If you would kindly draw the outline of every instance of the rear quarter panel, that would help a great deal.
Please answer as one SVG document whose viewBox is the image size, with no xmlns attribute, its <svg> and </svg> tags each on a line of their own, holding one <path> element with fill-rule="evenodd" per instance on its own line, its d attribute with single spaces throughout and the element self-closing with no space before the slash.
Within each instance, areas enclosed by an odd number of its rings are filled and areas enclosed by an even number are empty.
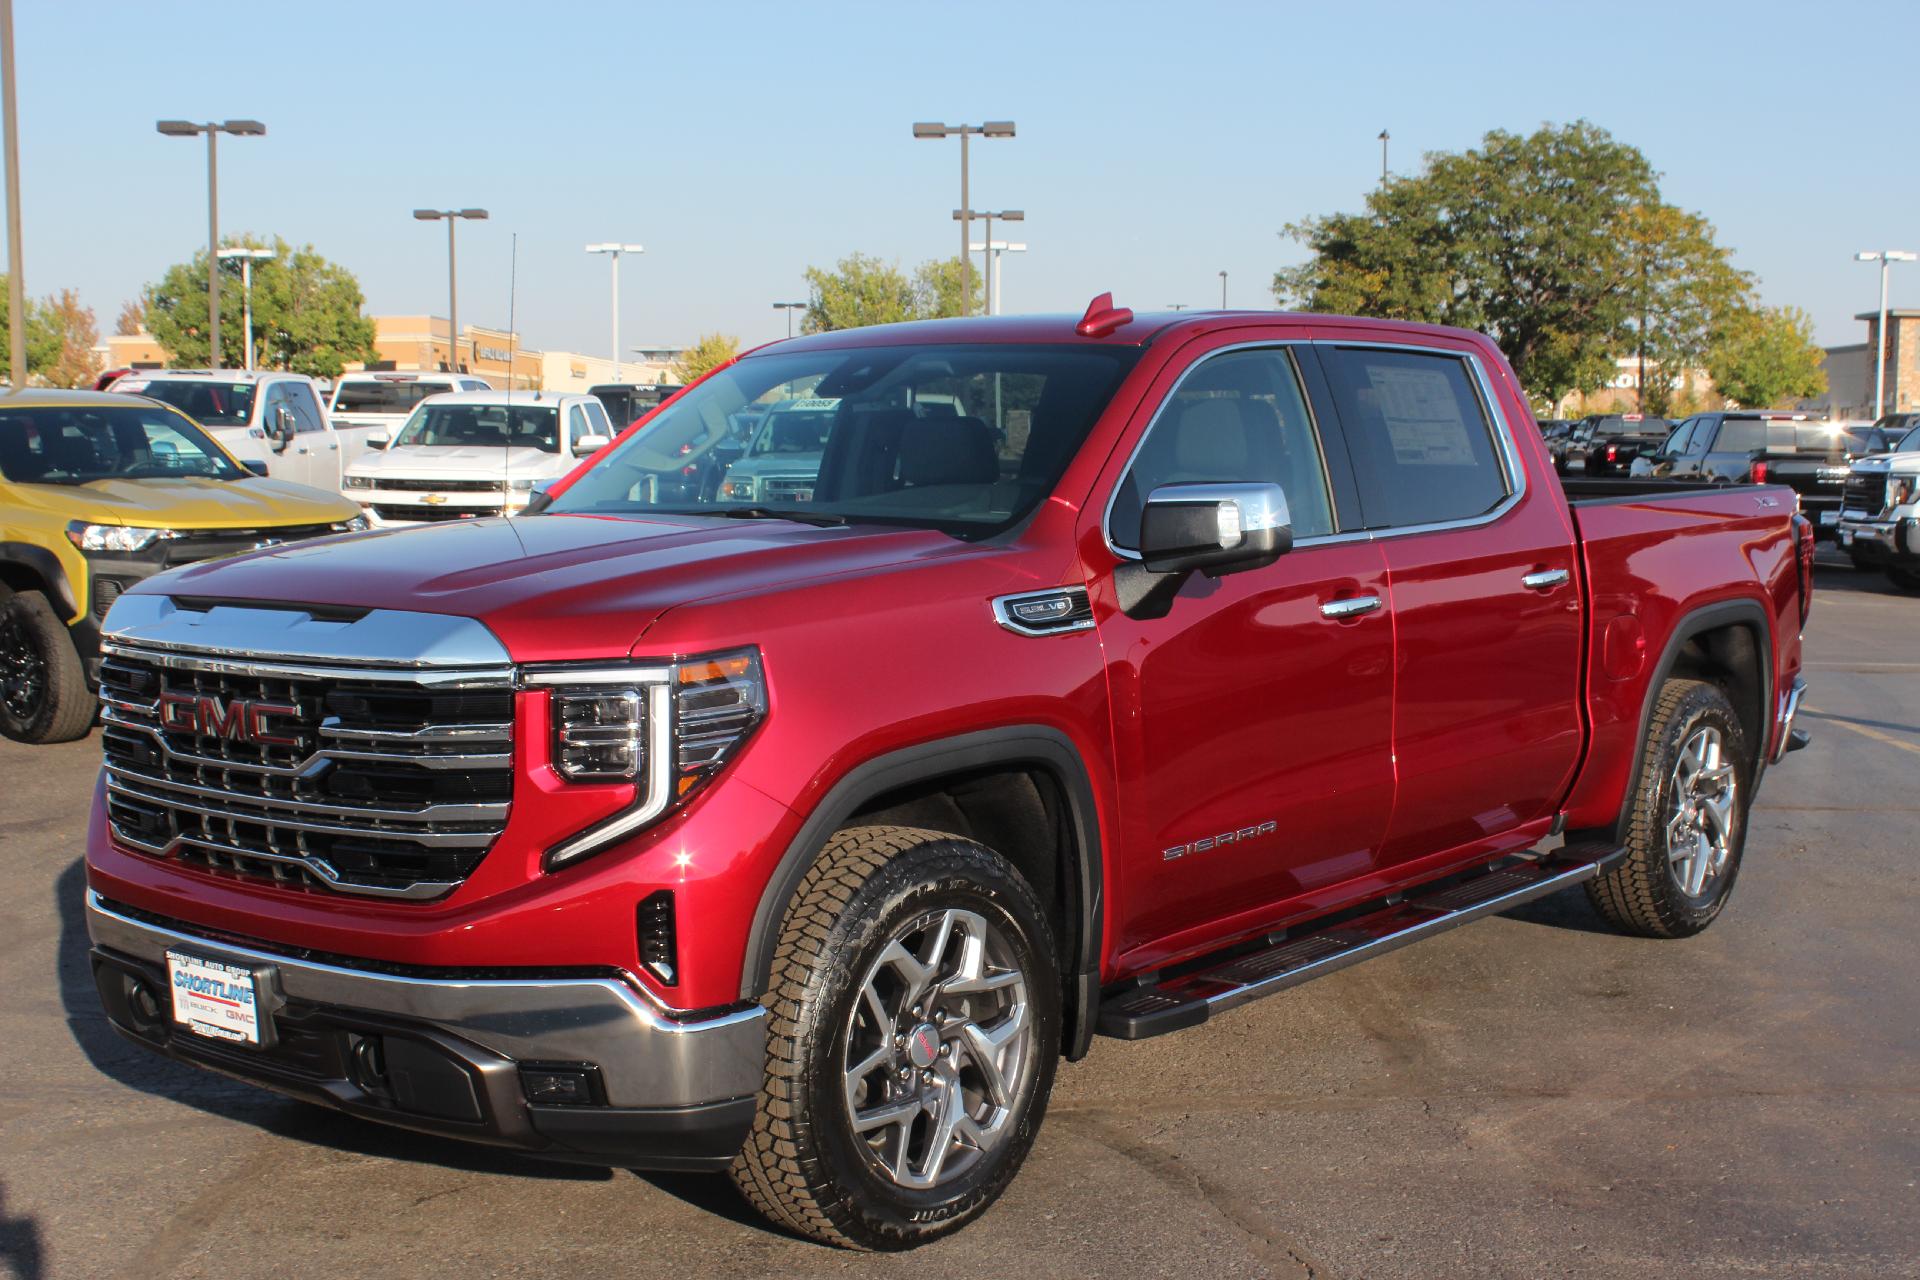
<svg viewBox="0 0 1920 1280">
<path fill-rule="evenodd" d="M 1690 615 L 1726 602 L 1751 601 L 1764 615 L 1768 628 L 1760 649 L 1770 680 L 1761 722 L 1769 727 L 1763 751 L 1771 751 L 1776 692 L 1789 686 L 1801 667 L 1799 581 L 1792 523 L 1795 496 L 1785 488 L 1762 486 L 1641 498 L 1577 502 L 1570 507 L 1582 538 L 1581 561 L 1589 602 L 1586 675 L 1591 737 L 1587 756 L 1566 804 L 1567 826 L 1574 830 L 1612 826 L 1620 813 L 1638 753 L 1641 720 L 1661 658 Z"/>
</svg>

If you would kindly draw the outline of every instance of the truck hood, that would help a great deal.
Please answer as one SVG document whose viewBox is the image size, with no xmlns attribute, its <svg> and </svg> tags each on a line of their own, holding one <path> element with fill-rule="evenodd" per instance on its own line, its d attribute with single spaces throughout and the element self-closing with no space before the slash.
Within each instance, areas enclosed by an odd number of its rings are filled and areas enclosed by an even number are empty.
<svg viewBox="0 0 1920 1280">
<path fill-rule="evenodd" d="M 572 468 L 574 462 L 557 454 L 525 446 L 506 449 L 496 446 L 407 446 L 361 456 L 348 470 L 348 474 L 372 476 L 376 481 L 387 476 L 425 478 L 475 478 L 501 480 L 509 475 L 542 478 L 561 475 Z"/>
<path fill-rule="evenodd" d="M 97 523 L 115 522 L 137 527 L 196 529 L 242 529 L 344 522 L 360 514 L 357 505 L 341 496 L 285 481 L 254 477 L 238 480 L 217 480 L 206 476 L 102 480 L 57 490 L 71 503 L 87 503 L 87 519 Z"/>
<path fill-rule="evenodd" d="M 785 589 L 811 579 L 865 571 L 904 561 L 969 553 L 970 547 L 938 532 L 870 526 L 815 527 L 783 521 L 747 521 L 712 517 L 544 515 L 452 521 L 423 528 L 388 530 L 275 548 L 177 570 L 148 580 L 138 590 L 227 599 L 423 611 L 475 618 L 493 630 L 517 661 L 595 659 L 627 655 L 657 617 L 677 605 L 744 591 Z"/>
<path fill-rule="evenodd" d="M 1920 471 L 1920 451 L 1873 455 L 1855 461 L 1852 465 L 1852 471 L 1870 474 L 1912 474 Z"/>
</svg>

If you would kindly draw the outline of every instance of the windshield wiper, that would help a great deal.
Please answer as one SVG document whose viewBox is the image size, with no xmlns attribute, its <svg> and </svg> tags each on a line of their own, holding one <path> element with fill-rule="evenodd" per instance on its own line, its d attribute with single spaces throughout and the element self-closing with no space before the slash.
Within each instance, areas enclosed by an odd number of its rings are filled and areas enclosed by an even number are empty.
<svg viewBox="0 0 1920 1280">
<path fill-rule="evenodd" d="M 788 509 L 777 509 L 765 506 L 752 505 L 736 507 L 717 508 L 711 512 L 701 512 L 697 514 L 711 514 L 732 519 L 771 519 L 786 520 L 820 527 L 841 526 L 849 523 L 845 517 L 838 515 Z"/>
</svg>

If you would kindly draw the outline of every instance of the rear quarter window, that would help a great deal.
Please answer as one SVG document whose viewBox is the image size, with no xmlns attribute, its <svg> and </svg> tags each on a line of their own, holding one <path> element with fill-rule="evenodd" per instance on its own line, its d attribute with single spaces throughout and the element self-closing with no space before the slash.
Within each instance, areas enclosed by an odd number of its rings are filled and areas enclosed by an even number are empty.
<svg viewBox="0 0 1920 1280">
<path fill-rule="evenodd" d="M 1352 457 L 1365 527 L 1385 528 L 1454 522 L 1485 515 L 1500 505 L 1511 493 L 1485 408 L 1465 357 L 1390 349 L 1322 347 L 1321 360 Z"/>
</svg>

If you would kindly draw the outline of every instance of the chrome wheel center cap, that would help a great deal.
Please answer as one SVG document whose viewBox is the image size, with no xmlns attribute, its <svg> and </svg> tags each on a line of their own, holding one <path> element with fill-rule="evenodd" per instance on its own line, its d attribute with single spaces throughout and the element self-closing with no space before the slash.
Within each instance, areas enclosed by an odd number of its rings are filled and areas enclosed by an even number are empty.
<svg viewBox="0 0 1920 1280">
<path fill-rule="evenodd" d="M 938 1057 L 939 1037 L 937 1030 L 929 1023 L 922 1023 L 907 1035 L 907 1059 L 914 1068 L 923 1070 L 931 1067 Z"/>
</svg>

